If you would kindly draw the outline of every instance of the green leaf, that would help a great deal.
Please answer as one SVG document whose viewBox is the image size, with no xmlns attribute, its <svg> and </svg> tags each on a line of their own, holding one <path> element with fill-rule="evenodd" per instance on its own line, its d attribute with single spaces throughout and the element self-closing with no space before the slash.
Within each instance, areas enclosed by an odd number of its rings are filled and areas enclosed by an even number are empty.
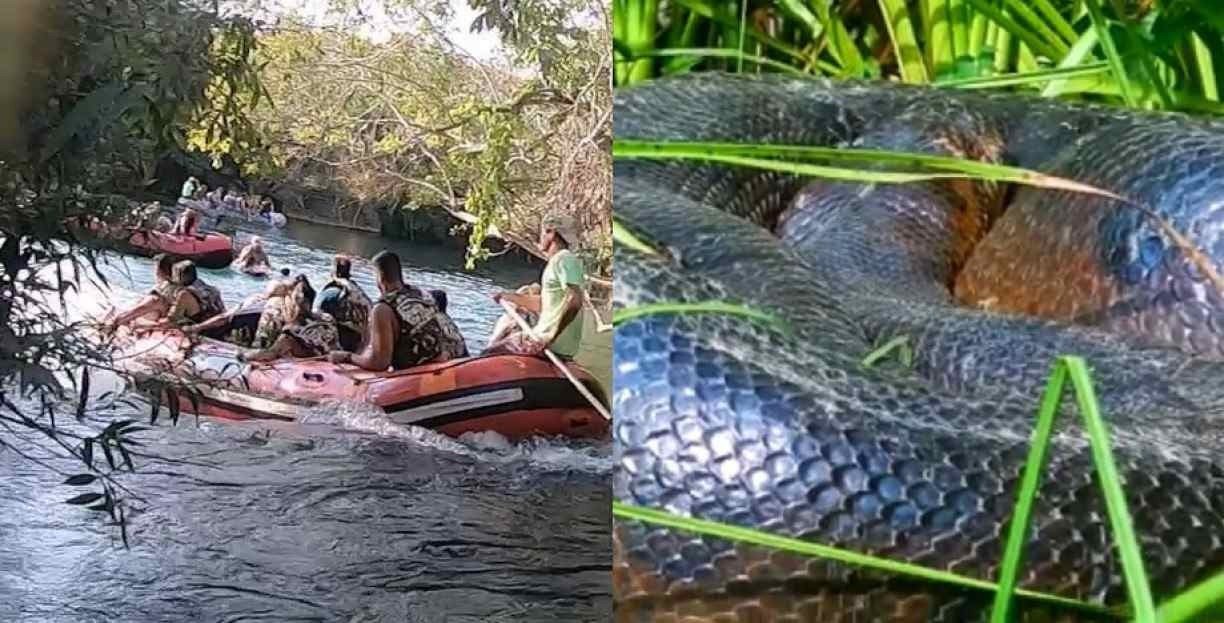
<svg viewBox="0 0 1224 623">
<path fill-rule="evenodd" d="M 142 93 L 135 89 L 128 91 L 126 85 L 119 80 L 100 87 L 78 102 L 55 128 L 51 131 L 43 142 L 39 162 L 44 163 L 63 149 L 72 138 L 94 127 L 105 127 L 111 124 L 130 108 L 141 100 Z"/>
</svg>

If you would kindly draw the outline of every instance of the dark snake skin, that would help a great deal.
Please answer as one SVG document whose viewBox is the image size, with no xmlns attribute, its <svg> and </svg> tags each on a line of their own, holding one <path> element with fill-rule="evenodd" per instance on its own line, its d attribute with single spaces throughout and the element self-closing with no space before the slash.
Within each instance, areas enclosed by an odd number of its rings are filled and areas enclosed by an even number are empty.
<svg viewBox="0 0 1224 623">
<path fill-rule="evenodd" d="M 1223 363 L 1146 345 L 1160 343 L 1211 356 L 1224 335 L 1219 295 L 1137 211 L 1115 201 L 1064 192 L 968 183 L 881 185 L 837 183 L 692 162 L 616 160 L 613 205 L 617 220 L 657 251 L 650 254 L 617 245 L 615 303 L 619 307 L 666 301 L 732 300 L 775 314 L 790 333 L 730 314 L 654 315 L 618 325 L 614 339 L 615 499 L 922 564 L 994 580 L 1040 393 L 1056 355 L 1081 354 L 1091 365 L 1151 581 L 1159 600 L 1224 568 Z M 653 82 L 616 93 L 613 128 L 618 139 L 695 140 L 873 147 L 958 155 L 1032 168 L 1093 183 L 1152 207 L 1209 253 L 1216 249 L 1224 199 L 1224 128 L 1191 118 L 1080 107 L 1046 101 L 883 85 L 703 74 Z M 893 579 L 821 560 L 803 558 L 620 520 L 614 525 L 614 588 L 620 621 L 972 621 L 986 618 L 991 596 Z M 1039 493 L 1021 586 L 1110 605 L 1126 604 L 1121 571 L 1083 433 L 1069 399 Z M 1053 298 L 1074 298 L 1084 284 L 1114 293 L 1069 315 L 1122 333 L 958 306 L 955 289 L 1005 298 L 1037 279 Z M 1053 238 L 1046 277 L 1036 269 L 1011 272 L 975 265 L 974 246 L 989 245 L 996 256 L 1009 246 L 985 233 L 992 225 L 1031 244 Z M 916 351 L 913 368 L 861 366 L 872 346 L 902 334 Z M 1024 604 L 1025 620 L 1060 620 L 1074 615 Z M 973 286 L 956 285 L 972 271 Z M 1020 224 L 1004 226 L 1015 210 Z"/>
</svg>

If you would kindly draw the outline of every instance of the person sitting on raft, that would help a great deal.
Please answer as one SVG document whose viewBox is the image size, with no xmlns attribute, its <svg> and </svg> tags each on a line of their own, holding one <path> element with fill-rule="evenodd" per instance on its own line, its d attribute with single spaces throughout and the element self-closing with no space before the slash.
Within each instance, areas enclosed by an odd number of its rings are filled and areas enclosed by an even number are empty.
<svg viewBox="0 0 1224 623">
<path fill-rule="evenodd" d="M 193 208 L 187 208 L 182 213 L 171 231 L 172 234 L 183 236 L 195 236 L 198 232 L 199 215 Z"/>
<path fill-rule="evenodd" d="M 198 190 L 200 189 L 200 184 L 198 179 L 194 176 L 189 176 L 182 186 L 180 195 L 179 202 L 194 200 Z"/>
<path fill-rule="evenodd" d="M 304 276 L 299 276 L 285 305 L 283 321 L 273 333 L 265 333 L 257 340 L 263 345 L 257 350 L 240 352 L 237 358 L 241 361 L 267 361 L 289 357 L 304 358 L 323 356 L 339 346 L 335 321 L 329 315 L 312 313 L 316 293 Z"/>
<path fill-rule="evenodd" d="M 221 207 L 222 202 L 227 192 L 224 186 L 218 186 L 218 187 L 207 193 L 204 198 L 210 208 L 214 208 L 215 209 Z"/>
<path fill-rule="evenodd" d="M 189 260 L 184 260 L 174 264 L 172 271 L 175 287 L 173 302 L 166 316 L 170 323 L 180 326 L 199 323 L 225 311 L 225 306 L 219 290 L 215 287 L 206 283 L 198 277 L 195 263 Z"/>
<path fill-rule="evenodd" d="M 420 290 L 403 282 L 401 259 L 394 253 L 383 250 L 372 258 L 377 271 L 377 281 L 381 296 L 372 308 L 369 318 L 365 346 L 360 352 L 333 351 L 328 358 L 334 363 L 351 363 L 366 370 L 382 372 L 390 368 L 400 370 L 431 362 L 448 360 L 459 348 L 437 320 L 439 313 L 432 301 L 426 300 Z"/>
<path fill-rule="evenodd" d="M 245 212 L 244 207 L 244 202 L 240 194 L 235 191 L 227 191 L 222 202 L 224 208 L 232 212 L 242 213 Z"/>
<path fill-rule="evenodd" d="M 501 354 L 540 355 L 546 348 L 562 359 L 572 359 L 578 350 L 583 332 L 584 272 L 581 261 L 571 250 L 580 240 L 576 224 L 570 215 L 555 214 L 543 223 L 538 246 L 548 259 L 541 278 L 539 296 L 502 292 L 495 294 L 493 298 L 498 302 L 505 300 L 520 308 L 525 308 L 539 314 L 539 319 L 530 332 L 513 333 L 490 345 L 483 354 Z"/>
<path fill-rule="evenodd" d="M 174 259 L 165 254 L 158 254 L 153 258 L 155 269 L 154 279 L 155 283 L 151 291 L 142 298 L 137 304 L 115 316 L 110 322 L 111 326 L 126 325 L 137 319 L 147 317 L 156 319 L 164 316 L 176 299 L 176 290 L 178 286 L 173 282 L 173 273 Z"/>
<path fill-rule="evenodd" d="M 351 280 L 351 259 L 343 255 L 336 255 L 333 259 L 332 279 L 320 290 L 318 309 L 334 318 L 340 335 L 340 342 L 343 350 L 356 351 L 362 344 L 372 305 L 370 299 L 357 283 Z"/>
<path fill-rule="evenodd" d="M 263 270 L 263 272 L 270 272 L 271 268 L 268 257 L 262 245 L 262 239 L 258 236 L 253 236 L 245 247 L 240 252 L 234 262 L 238 269 L 245 272 Z"/>
<path fill-rule="evenodd" d="M 504 313 L 496 322 L 492 333 L 486 345 L 487 349 L 517 333 L 521 333 L 522 329 L 514 318 L 508 313 Z M 538 313 L 531 309 L 515 305 L 517 312 L 529 326 L 534 326 L 538 321 Z M 523 285 L 514 291 L 516 295 L 526 295 L 539 298 L 541 286 L 537 283 Z M 511 298 L 507 297 L 504 300 L 513 302 Z"/>
<path fill-rule="evenodd" d="M 226 329 L 225 335 L 221 340 L 237 345 L 247 347 L 251 346 L 262 347 L 266 345 L 260 336 L 275 336 L 285 322 L 287 301 L 299 281 L 305 280 L 305 276 L 301 275 L 296 279 L 289 278 L 290 270 L 284 267 L 281 271 L 281 278 L 270 282 L 263 291 L 249 296 L 238 304 L 234 309 L 222 312 L 202 322 L 183 328 L 184 332 L 193 335 L 204 333 L 218 329 Z M 254 310 L 259 310 L 259 315 L 255 315 Z"/>
<path fill-rule="evenodd" d="M 444 334 L 448 336 L 447 343 L 452 346 L 448 359 L 465 358 L 470 356 L 465 341 L 459 328 L 447 312 L 448 306 L 448 296 L 444 290 L 434 289 L 429 292 L 434 302 L 437 313 L 437 320 L 441 326 Z"/>
</svg>

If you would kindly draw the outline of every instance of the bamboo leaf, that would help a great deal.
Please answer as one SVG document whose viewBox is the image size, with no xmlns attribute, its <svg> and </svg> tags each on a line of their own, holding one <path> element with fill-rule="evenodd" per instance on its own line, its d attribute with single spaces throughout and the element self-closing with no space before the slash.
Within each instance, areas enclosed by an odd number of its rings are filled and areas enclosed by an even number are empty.
<svg viewBox="0 0 1224 623">
<path fill-rule="evenodd" d="M 74 486 L 88 485 L 96 480 L 96 476 L 92 474 L 77 474 L 66 479 L 63 484 Z"/>
<path fill-rule="evenodd" d="M 103 498 L 103 494 L 97 493 L 87 493 L 76 496 L 65 501 L 65 503 L 72 505 L 83 505 L 91 503 Z"/>
</svg>

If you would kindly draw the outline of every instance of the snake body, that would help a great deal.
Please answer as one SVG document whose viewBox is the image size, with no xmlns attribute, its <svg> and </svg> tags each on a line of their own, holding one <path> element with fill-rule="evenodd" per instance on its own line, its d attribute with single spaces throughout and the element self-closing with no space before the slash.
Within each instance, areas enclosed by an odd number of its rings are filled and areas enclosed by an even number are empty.
<svg viewBox="0 0 1224 623">
<path fill-rule="evenodd" d="M 866 147 L 960 156 L 1015 165 L 1082 181 L 1124 196 L 1134 204 L 1082 193 L 957 181 L 898 185 L 831 182 L 693 161 L 617 160 L 614 166 L 615 217 L 652 250 L 616 246 L 615 306 L 718 300 L 742 303 L 780 318 L 787 330 L 731 314 L 651 314 L 618 325 L 614 339 L 615 497 L 625 502 L 913 562 L 987 580 L 995 580 L 1040 392 L 1056 355 L 1081 354 L 1091 366 L 1152 586 L 1165 597 L 1224 568 L 1224 461 L 1219 419 L 1224 410 L 1221 298 L 1206 274 L 1135 205 L 1147 206 L 1209 256 L 1219 248 L 1224 188 L 1224 127 L 1180 115 L 1130 112 L 1011 96 L 968 94 L 893 85 L 699 73 L 618 91 L 613 128 L 618 139 L 711 141 Z M 620 621 L 963 621 L 984 619 L 992 596 L 945 589 L 635 522 L 617 521 L 614 530 L 614 588 Z M 1037 498 L 1021 586 L 1111 605 L 1125 604 L 1123 579 L 1085 439 L 1068 401 Z M 916 356 L 911 369 L 864 367 L 861 359 L 876 345 L 895 336 L 905 336 Z M 1069 615 L 1026 606 L 1028 620 Z M 987 298 L 994 310 L 964 305 Z"/>
</svg>

